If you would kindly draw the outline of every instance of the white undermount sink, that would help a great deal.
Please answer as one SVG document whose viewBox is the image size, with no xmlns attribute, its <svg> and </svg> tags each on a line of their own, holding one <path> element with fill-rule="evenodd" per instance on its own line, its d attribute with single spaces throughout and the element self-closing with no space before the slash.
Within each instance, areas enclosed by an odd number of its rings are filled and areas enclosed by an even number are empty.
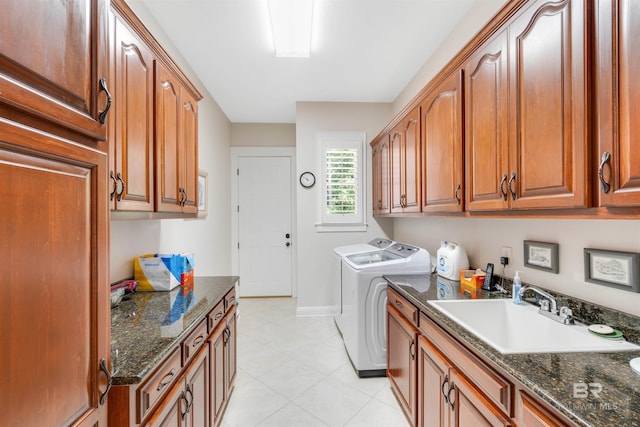
<svg viewBox="0 0 640 427">
<path fill-rule="evenodd" d="M 565 325 L 539 314 L 537 307 L 527 303 L 516 305 L 509 299 L 495 299 L 491 300 L 450 300 L 428 301 L 431 305 L 488 344 L 503 354 L 577 352 L 607 352 L 640 350 L 640 346 L 624 341 L 617 341 L 597 336 L 589 332 L 587 326 L 582 324 Z"/>
</svg>

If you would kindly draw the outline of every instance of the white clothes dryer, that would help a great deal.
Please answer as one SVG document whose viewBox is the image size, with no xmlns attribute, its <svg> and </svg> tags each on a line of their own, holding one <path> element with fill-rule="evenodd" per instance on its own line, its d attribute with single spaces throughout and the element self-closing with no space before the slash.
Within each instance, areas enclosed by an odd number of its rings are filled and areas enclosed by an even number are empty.
<svg viewBox="0 0 640 427">
<path fill-rule="evenodd" d="M 333 257 L 331 269 L 331 284 L 332 288 L 333 302 L 335 309 L 335 314 L 338 315 L 342 312 L 342 271 L 343 257 L 354 254 L 374 251 L 387 248 L 394 244 L 394 241 L 384 238 L 376 238 L 366 243 L 356 244 L 337 247 L 333 249 Z"/>
<path fill-rule="evenodd" d="M 387 283 L 383 276 L 394 274 L 429 274 L 431 270 L 431 258 L 429 253 L 424 249 L 402 243 L 395 243 L 386 249 L 348 255 L 343 258 L 341 273 L 342 277 L 342 311 L 335 317 L 335 322 L 342 336 L 348 356 L 356 372 L 361 377 L 386 376 L 386 306 L 387 298 L 386 291 Z"/>
</svg>

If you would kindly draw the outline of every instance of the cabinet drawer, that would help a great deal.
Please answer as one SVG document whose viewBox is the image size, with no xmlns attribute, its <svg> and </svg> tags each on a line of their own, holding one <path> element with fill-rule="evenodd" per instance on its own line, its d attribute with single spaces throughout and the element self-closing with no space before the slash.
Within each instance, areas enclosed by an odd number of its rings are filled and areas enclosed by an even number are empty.
<svg viewBox="0 0 640 427">
<path fill-rule="evenodd" d="M 404 298 L 390 288 L 387 288 L 388 303 L 394 307 L 409 321 L 415 326 L 419 325 L 418 324 L 418 309 L 412 304 Z"/>
<path fill-rule="evenodd" d="M 198 351 L 206 342 L 207 336 L 207 320 L 203 319 L 188 336 L 188 337 L 183 340 L 182 345 L 182 366 L 184 366 L 195 356 Z"/>
<path fill-rule="evenodd" d="M 237 304 L 236 297 L 236 293 L 235 289 L 233 289 L 227 293 L 225 297 L 225 303 L 224 308 L 225 312 L 227 311 L 233 306 Z"/>
<path fill-rule="evenodd" d="M 138 407 L 137 422 L 139 423 L 146 416 L 167 390 L 171 389 L 172 385 L 180 374 L 181 364 L 180 352 L 177 347 L 166 360 L 161 365 L 143 386 L 139 388 L 137 393 Z"/>
<path fill-rule="evenodd" d="M 505 411 L 509 416 L 513 416 L 513 404 L 512 400 L 513 392 L 513 385 L 456 342 L 430 320 L 421 312 L 419 329 L 426 339 L 433 343 L 456 367 L 462 373 L 497 405 Z"/>
<path fill-rule="evenodd" d="M 552 413 L 537 402 L 521 389 L 518 394 L 517 414 L 521 425 L 527 427 L 563 427 L 567 425 Z"/>
<path fill-rule="evenodd" d="M 225 307 L 225 302 L 226 301 L 222 300 L 208 313 L 207 318 L 208 326 L 207 328 L 208 334 L 211 334 L 215 328 L 220 322 L 223 318 L 225 313 L 224 305 Z"/>
</svg>

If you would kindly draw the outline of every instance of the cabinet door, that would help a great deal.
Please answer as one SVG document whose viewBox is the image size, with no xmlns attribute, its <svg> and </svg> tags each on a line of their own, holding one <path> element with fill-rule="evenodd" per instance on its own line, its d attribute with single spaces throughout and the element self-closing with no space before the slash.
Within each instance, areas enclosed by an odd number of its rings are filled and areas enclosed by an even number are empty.
<svg viewBox="0 0 640 427">
<path fill-rule="evenodd" d="M 197 104 L 194 98 L 190 95 L 186 89 L 183 89 L 181 101 L 182 105 L 182 119 L 180 124 L 181 136 L 181 148 L 179 152 L 180 164 L 182 168 L 181 180 L 183 191 L 182 211 L 185 213 L 198 213 L 197 196 L 198 164 L 197 159 L 198 153 L 197 134 L 198 136 L 197 119 L 198 115 Z"/>
<path fill-rule="evenodd" d="M 390 192 L 390 184 L 389 161 L 390 157 L 389 142 L 389 135 L 385 135 L 372 146 L 372 157 L 373 169 L 372 173 L 373 207 L 373 211 L 374 215 L 384 215 L 390 212 L 389 198 Z"/>
<path fill-rule="evenodd" d="M 390 185 L 391 195 L 390 200 L 391 204 L 390 208 L 392 213 L 399 213 L 403 212 L 404 204 L 404 197 L 403 192 L 404 186 L 403 182 L 404 178 L 403 166 L 404 162 L 403 158 L 404 154 L 402 126 L 402 122 L 391 132 L 390 139 L 390 153 L 391 187 Z"/>
<path fill-rule="evenodd" d="M 3 297 L 8 306 L 0 312 L 0 333 L 3 349 L 0 353 L 0 363 L 4 370 L 0 384 L 0 411 L 3 425 L 106 425 L 106 405 L 100 404 L 101 393 L 106 390 L 106 374 L 101 373 L 100 364 L 103 359 L 107 370 L 109 363 L 109 308 L 107 260 L 108 254 L 107 155 L 38 131 L 34 131 L 0 118 L 0 200 L 4 201 L 0 214 L 0 273 Z"/>
<path fill-rule="evenodd" d="M 227 321 L 225 349 L 225 388 L 227 396 L 228 397 L 235 381 L 237 370 L 236 326 L 236 313 L 235 308 L 231 311 Z"/>
<path fill-rule="evenodd" d="M 510 79 L 510 163 L 508 183 L 512 208 L 540 208 L 585 207 L 589 204 L 588 192 L 590 185 L 586 171 L 588 142 L 586 127 L 585 65 L 588 59 L 585 53 L 585 2 L 580 0 L 565 0 L 559 1 L 539 0 L 532 3 L 509 27 Z"/>
<path fill-rule="evenodd" d="M 114 83 L 115 134 L 111 142 L 115 144 L 115 169 L 114 173 L 119 184 L 115 204 L 117 210 L 146 211 L 153 211 L 153 64 L 153 56 L 148 47 L 116 16 L 115 22 L 114 71 Z"/>
<path fill-rule="evenodd" d="M 189 398 L 185 390 L 184 379 L 177 382 L 152 416 L 145 424 L 146 427 L 184 427 L 188 426 L 188 421 L 187 410 L 189 403 Z"/>
<path fill-rule="evenodd" d="M 404 212 L 420 212 L 421 206 L 421 170 L 420 166 L 421 162 L 420 155 L 420 113 L 417 107 L 403 120 L 403 140 L 404 156 L 403 154 L 404 166 L 403 180 L 404 186 L 403 190 L 404 198 Z"/>
<path fill-rule="evenodd" d="M 105 140 L 106 126 L 99 120 L 100 113 L 107 107 L 107 92 L 101 93 L 99 80 L 106 77 L 107 34 L 107 0 L 80 1 L 74 0 L 58 2 L 36 1 L 2 0 L 0 19 L 0 102 L 10 105 L 90 136 Z"/>
<path fill-rule="evenodd" d="M 454 72 L 439 84 L 435 88 L 420 105 L 422 133 L 422 182 L 423 186 L 422 195 L 422 212 L 454 212 L 463 210 L 462 200 L 464 196 L 463 179 L 463 146 L 462 133 L 463 129 L 462 114 L 462 91 L 461 72 Z"/>
<path fill-rule="evenodd" d="M 503 209 L 509 206 L 507 197 L 508 145 L 508 78 L 507 32 L 502 31 L 476 51 L 464 67 L 465 113 L 465 157 L 466 209 L 470 211 L 482 211 Z"/>
<path fill-rule="evenodd" d="M 418 377 L 418 427 L 437 427 L 449 425 L 449 406 L 445 399 L 451 383 L 448 375 L 449 365 L 447 361 L 435 348 L 431 343 L 421 336 L 419 340 Z"/>
<path fill-rule="evenodd" d="M 592 176 L 598 176 L 597 191 L 600 206 L 640 206 L 640 146 L 637 142 L 640 138 L 640 111 L 637 107 L 637 101 L 640 97 L 640 83 L 637 78 L 640 67 L 640 4 L 633 0 L 596 0 L 595 5 L 596 49 L 595 58 L 596 104 L 595 102 L 598 150 L 592 170 Z"/>
<path fill-rule="evenodd" d="M 219 425 L 226 400 L 225 387 L 225 377 L 224 373 L 225 369 L 224 359 L 225 351 L 225 338 L 226 324 L 220 323 L 214 332 L 210 341 L 210 359 L 211 381 L 211 394 L 210 398 L 211 414 L 215 425 Z"/>
<path fill-rule="evenodd" d="M 404 412 L 411 421 L 412 425 L 416 425 L 417 413 L 417 378 L 416 374 L 417 366 L 417 329 L 411 324 L 391 305 L 387 305 L 387 376 Z"/>
<path fill-rule="evenodd" d="M 182 212 L 181 204 L 182 196 L 180 178 L 183 169 L 180 164 L 179 127 L 180 117 L 182 113 L 181 98 L 181 87 L 174 77 L 160 62 L 155 61 L 155 76 L 156 96 L 155 100 L 156 156 L 155 170 L 156 174 L 156 200 L 155 210 L 161 212 Z"/>
<path fill-rule="evenodd" d="M 191 364 L 186 373 L 186 391 L 189 402 L 189 407 L 187 415 L 188 425 L 192 427 L 209 426 L 210 400 L 209 386 L 210 376 L 210 368 L 208 343 L 205 343 L 204 348 L 201 348 L 198 354 Z"/>
<path fill-rule="evenodd" d="M 449 405 L 451 413 L 450 425 L 455 426 L 494 427 L 508 427 L 514 425 L 510 419 L 497 409 L 470 383 L 454 369 L 450 369 L 450 381 L 452 382 L 454 393 L 449 394 Z"/>
</svg>

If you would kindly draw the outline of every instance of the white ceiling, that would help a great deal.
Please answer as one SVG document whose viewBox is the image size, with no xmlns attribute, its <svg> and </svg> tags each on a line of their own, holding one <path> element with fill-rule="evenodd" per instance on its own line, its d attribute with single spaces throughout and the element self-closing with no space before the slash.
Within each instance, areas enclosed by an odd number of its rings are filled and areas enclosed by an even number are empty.
<svg viewBox="0 0 640 427">
<path fill-rule="evenodd" d="M 295 101 L 328 102 L 392 102 L 469 9 L 476 0 L 315 0 L 312 53 L 310 58 L 275 58 L 270 38 L 266 0 L 128 0 L 134 9 L 143 6 L 152 14 L 232 122 L 259 123 L 295 123 Z"/>
</svg>

